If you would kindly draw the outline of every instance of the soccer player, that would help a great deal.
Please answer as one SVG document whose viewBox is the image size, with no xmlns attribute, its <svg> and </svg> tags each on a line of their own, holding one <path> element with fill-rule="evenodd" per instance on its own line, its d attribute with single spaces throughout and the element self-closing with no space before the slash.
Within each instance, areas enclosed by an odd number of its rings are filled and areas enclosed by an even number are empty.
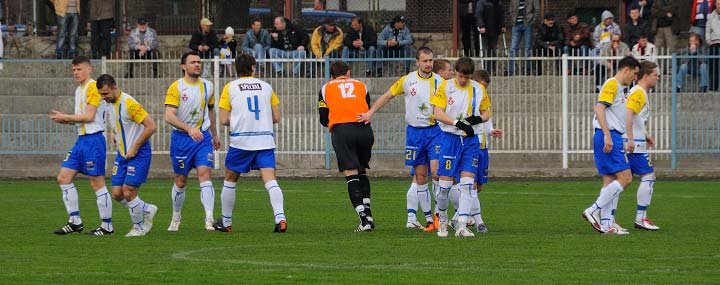
<svg viewBox="0 0 720 285">
<path fill-rule="evenodd" d="M 235 59 L 236 70 L 240 78 L 226 84 L 222 91 L 219 104 L 220 112 L 220 124 L 229 126 L 230 142 L 225 162 L 226 169 L 223 189 L 221 195 L 222 216 L 215 222 L 214 226 L 216 230 L 224 232 L 232 232 L 232 216 L 236 194 L 236 184 L 240 173 L 248 173 L 252 169 L 259 169 L 263 181 L 269 196 L 274 215 L 275 226 L 273 232 L 282 233 L 286 232 L 287 224 L 284 208 L 284 202 L 283 193 L 276 179 L 275 143 L 273 129 L 273 125 L 280 122 L 279 100 L 273 89 L 268 83 L 254 77 L 256 64 L 255 58 L 248 54 L 242 54 Z"/>
<path fill-rule="evenodd" d="M 414 168 L 414 180 L 407 193 L 407 217 L 406 228 L 415 228 L 430 231 L 435 230 L 428 184 L 428 163 L 430 167 L 430 174 L 435 175 L 438 165 L 438 160 L 436 152 L 437 138 L 441 132 L 433 116 L 430 104 L 430 99 L 443 79 L 438 75 L 432 72 L 433 66 L 433 51 L 425 46 L 417 50 L 416 57 L 417 71 L 409 73 L 396 81 L 385 94 L 380 97 L 367 112 L 360 115 L 358 121 L 363 122 L 370 122 L 373 115 L 395 96 L 405 95 L 406 146 L 405 155 L 405 165 Z M 424 227 L 417 221 L 416 209 L 419 201 L 428 225 Z M 437 185 L 437 178 L 433 178 L 434 187 Z"/>
<path fill-rule="evenodd" d="M 350 78 L 350 66 L 342 61 L 335 61 L 331 64 L 330 71 L 332 80 L 323 85 L 319 95 L 318 108 L 321 124 L 329 129 L 334 150 L 336 154 L 339 170 L 345 176 L 350 200 L 360 220 L 355 232 L 370 231 L 374 228 L 374 221 L 371 210 L 371 187 L 366 171 L 369 167 L 374 139 L 373 132 L 369 121 L 363 122 L 358 122 L 359 116 L 370 109 L 370 98 L 365 84 L 357 80 Z"/>
<path fill-rule="evenodd" d="M 657 64 L 649 61 L 641 61 L 637 85 L 632 88 L 626 102 L 627 108 L 627 116 L 626 121 L 627 129 L 623 139 L 627 144 L 627 152 L 626 156 L 632 173 L 641 177 L 640 184 L 637 191 L 637 211 L 634 226 L 638 229 L 653 231 L 661 229 L 647 218 L 647 209 L 651 201 L 655 179 L 654 170 L 649 157 L 648 148 L 654 146 L 654 137 L 648 133 L 647 127 L 650 114 L 648 95 L 648 91 L 654 87 L 659 79 L 657 68 Z"/>
<path fill-rule="evenodd" d="M 448 215 L 447 216 L 448 195 L 456 176 L 460 176 L 459 183 L 459 189 L 461 193 L 458 209 L 459 215 L 455 237 L 473 237 L 474 235 L 466 226 L 472 204 L 472 191 L 478 166 L 480 145 L 475 134 L 479 132 L 480 124 L 490 119 L 490 101 L 484 97 L 485 93 L 482 85 L 470 79 L 474 72 L 474 62 L 469 58 L 461 58 L 455 63 L 456 78 L 449 81 L 443 81 L 430 101 L 434 108 L 434 116 L 440 123 L 441 132 L 439 145 L 440 155 L 440 166 L 437 172 L 439 176 L 439 193 L 437 200 L 440 220 L 437 234 L 441 237 L 447 237 Z"/>
<path fill-rule="evenodd" d="M 114 78 L 106 73 L 97 78 L 98 91 L 104 100 L 109 104 L 109 119 L 113 127 L 118 149 L 112 172 L 112 197 L 128 208 L 133 226 L 125 237 L 145 236 L 152 228 L 154 218 L 158 210 L 156 205 L 146 203 L 139 197 L 138 192 L 141 185 L 146 182 L 152 158 L 150 138 L 156 130 L 156 124 L 143 107 L 131 96 L 120 91 Z"/>
<path fill-rule="evenodd" d="M 622 135 L 625 131 L 627 112 L 625 101 L 624 87 L 632 83 L 637 76 L 639 63 L 634 57 L 626 56 L 619 61 L 616 75 L 605 82 L 602 87 L 594 108 L 595 113 L 593 123 L 595 130 L 594 141 L 594 158 L 599 174 L 603 176 L 603 186 L 597 199 L 592 205 L 583 211 L 582 217 L 588 221 L 595 230 L 607 234 L 624 235 L 629 233 L 614 222 L 613 217 L 620 193 L 632 182 L 632 175 L 624 154 Z"/>
<path fill-rule="evenodd" d="M 63 200 L 69 219 L 66 225 L 54 231 L 55 234 L 62 235 L 83 231 L 84 227 L 80 215 L 77 189 L 73 181 L 78 172 L 87 175 L 90 181 L 90 186 L 94 190 L 101 221 L 101 225 L 89 233 L 97 236 L 113 234 L 114 230 L 111 219 L 112 213 L 112 203 L 105 182 L 106 141 L 104 135 L 104 106 L 94 80 L 89 77 L 93 70 L 89 58 L 80 55 L 72 60 L 72 71 L 74 79 L 79 85 L 75 91 L 75 107 L 74 114 L 66 114 L 53 109 L 50 118 L 56 123 L 77 125 L 78 138 L 75 144 L 64 160 L 57 178 L 59 186 L 63 193 Z"/>
<path fill-rule="evenodd" d="M 455 72 L 451 62 L 446 59 L 435 59 L 433 65 L 433 69 L 432 71 L 437 74 L 445 80 L 449 80 L 454 78 L 455 74 Z"/>
<path fill-rule="evenodd" d="M 214 166 L 213 150 L 217 150 L 220 145 L 220 140 L 216 130 L 213 89 L 213 85 L 210 81 L 200 78 L 202 68 L 199 54 L 195 52 L 184 53 L 181 59 L 181 67 L 185 75 L 171 84 L 166 93 L 165 106 L 165 119 L 173 128 L 170 143 L 170 157 L 175 175 L 174 184 L 171 191 L 171 197 L 173 205 L 173 212 L 168 231 L 178 231 L 181 220 L 181 212 L 184 200 L 188 175 L 192 168 L 196 168 L 200 187 L 200 199 L 205 211 L 205 230 L 214 230 L 213 223 L 213 217 L 215 193 L 211 179 L 211 171 Z"/>
</svg>

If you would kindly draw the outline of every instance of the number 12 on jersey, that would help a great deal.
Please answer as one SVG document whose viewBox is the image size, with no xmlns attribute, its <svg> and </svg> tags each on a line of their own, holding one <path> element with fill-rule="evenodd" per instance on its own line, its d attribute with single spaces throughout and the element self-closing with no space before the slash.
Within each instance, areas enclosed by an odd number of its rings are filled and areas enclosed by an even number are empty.
<svg viewBox="0 0 720 285">
<path fill-rule="evenodd" d="M 342 98 L 354 98 L 357 96 L 353 93 L 355 88 L 355 87 L 353 83 L 349 82 L 347 83 L 341 83 L 337 85 L 341 92 L 341 93 Z"/>
</svg>

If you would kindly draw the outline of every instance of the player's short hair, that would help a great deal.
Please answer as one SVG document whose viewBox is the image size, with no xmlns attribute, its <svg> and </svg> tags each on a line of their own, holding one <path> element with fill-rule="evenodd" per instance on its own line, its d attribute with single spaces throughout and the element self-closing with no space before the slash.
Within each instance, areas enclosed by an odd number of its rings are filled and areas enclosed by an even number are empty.
<svg viewBox="0 0 720 285">
<path fill-rule="evenodd" d="M 358 16 L 354 16 L 351 20 L 351 21 L 355 21 L 362 25 L 363 23 L 364 25 L 364 21 L 362 17 Z"/>
<path fill-rule="evenodd" d="M 345 62 L 341 60 L 337 60 L 332 62 L 330 68 L 330 73 L 333 78 L 334 78 L 346 75 L 349 70 L 350 70 L 350 66 Z"/>
<path fill-rule="evenodd" d="M 640 64 L 640 69 L 637 77 L 638 79 L 639 80 L 646 76 L 650 75 L 658 66 L 656 63 L 649 61 L 642 61 Z"/>
<path fill-rule="evenodd" d="M 116 79 L 115 81 L 114 77 L 108 74 L 102 74 L 97 78 L 96 83 L 97 88 L 100 89 L 106 86 L 107 86 L 112 88 L 117 86 Z"/>
<path fill-rule="evenodd" d="M 242 53 L 236 57 L 235 64 L 237 74 L 242 77 L 251 76 L 253 72 L 253 67 L 256 63 L 255 58 L 251 55 L 246 53 Z"/>
<path fill-rule="evenodd" d="M 438 73 L 439 71 L 444 69 L 451 65 L 450 61 L 446 59 L 438 59 L 434 61 L 433 68 L 433 72 Z"/>
<path fill-rule="evenodd" d="M 640 62 L 632 56 L 626 56 L 619 61 L 618 66 L 618 70 L 621 70 L 625 68 L 629 68 L 633 69 L 638 67 L 640 66 Z"/>
<path fill-rule="evenodd" d="M 258 17 L 256 17 L 252 19 L 250 23 L 252 24 L 250 25 L 252 25 L 257 22 L 260 22 L 262 25 L 262 20 Z"/>
<path fill-rule="evenodd" d="M 86 64 L 91 65 L 91 61 L 90 60 L 87 56 L 81 55 L 80 55 L 73 58 L 72 63 L 72 65 L 78 65 L 84 63 L 88 63 Z"/>
<path fill-rule="evenodd" d="M 196 56 L 200 57 L 199 53 L 195 51 L 191 51 L 184 53 L 181 57 L 181 65 L 182 65 L 186 64 L 187 58 L 192 55 L 192 56 Z"/>
<path fill-rule="evenodd" d="M 432 55 L 434 54 L 433 50 L 428 47 L 423 46 L 423 47 L 418 48 L 416 54 L 416 59 L 418 59 L 419 60 L 421 52 L 423 54 L 428 54 Z"/>
<path fill-rule="evenodd" d="M 455 68 L 456 72 L 466 75 L 472 75 L 475 71 L 475 63 L 470 58 L 466 57 L 461 57 L 455 64 Z"/>
<path fill-rule="evenodd" d="M 476 70 L 473 75 L 472 78 L 474 80 L 478 82 L 485 82 L 489 84 L 490 82 L 490 74 L 485 70 Z"/>
<path fill-rule="evenodd" d="M 689 39 L 692 38 L 696 38 L 696 41 L 697 39 L 699 43 L 698 46 L 702 46 L 703 45 L 703 41 L 701 36 L 697 33 L 693 33 L 695 32 L 689 34 Z"/>
</svg>

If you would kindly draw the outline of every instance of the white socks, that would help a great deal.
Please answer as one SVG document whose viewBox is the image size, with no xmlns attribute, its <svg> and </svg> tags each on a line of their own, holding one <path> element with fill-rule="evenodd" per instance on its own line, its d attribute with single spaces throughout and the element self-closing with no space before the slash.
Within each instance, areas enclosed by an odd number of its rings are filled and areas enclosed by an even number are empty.
<svg viewBox="0 0 720 285">
<path fill-rule="evenodd" d="M 639 223 L 643 219 L 647 218 L 647 209 L 651 202 L 653 192 L 653 188 L 655 179 L 654 175 L 649 177 L 643 177 L 638 188 L 637 195 L 637 208 L 635 221 Z"/>
<path fill-rule="evenodd" d="M 607 185 L 601 192 L 600 196 L 596 202 L 597 206 L 601 209 L 601 215 L 600 226 L 602 231 L 606 231 L 610 229 L 610 228 L 614 222 L 614 217 L 613 219 L 614 211 L 613 206 L 616 206 L 616 202 L 613 200 L 619 197 L 620 193 L 624 190 L 621 184 L 616 180 Z M 605 204 L 601 204 L 602 201 Z"/>
<path fill-rule="evenodd" d="M 60 185 L 60 189 L 62 190 L 63 194 L 63 201 L 65 205 L 67 212 L 69 216 L 69 222 L 75 224 L 82 224 L 82 220 L 80 217 L 78 198 L 78 193 L 75 184 L 71 183 L 72 184 Z"/>
<path fill-rule="evenodd" d="M 232 225 L 232 214 L 235 202 L 236 192 L 236 182 L 224 181 L 223 184 L 223 188 L 221 194 L 222 221 L 223 226 L 227 227 Z"/>
<path fill-rule="evenodd" d="M 96 198 L 96 203 L 98 207 L 99 214 L 101 221 L 101 227 L 108 231 L 113 231 L 113 227 L 111 217 L 112 219 L 112 200 L 108 191 L 107 187 L 103 187 L 95 192 Z"/>
<path fill-rule="evenodd" d="M 213 186 L 211 181 L 204 181 L 200 183 L 200 199 L 205 211 L 206 220 L 213 220 L 214 204 L 215 194 Z"/>
<path fill-rule="evenodd" d="M 141 200 L 138 195 L 134 199 L 128 202 L 128 207 L 132 222 L 139 228 L 143 229 L 144 208 L 146 207 L 146 203 Z"/>
<path fill-rule="evenodd" d="M 429 192 L 428 184 L 424 184 L 422 185 L 417 185 L 417 199 L 419 200 L 420 206 L 425 216 L 427 222 L 432 222 L 433 220 L 431 209 L 431 200 Z"/>
<path fill-rule="evenodd" d="M 451 204 L 452 203 L 455 210 L 457 211 L 459 207 L 459 203 L 461 194 L 459 188 L 459 184 L 454 184 L 450 190 L 449 195 L 449 199 Z"/>
<path fill-rule="evenodd" d="M 268 192 L 275 219 L 275 223 L 277 224 L 286 219 L 284 212 L 284 200 L 282 191 L 278 184 L 276 180 L 272 180 L 265 183 L 265 187 Z"/>
<path fill-rule="evenodd" d="M 471 209 L 470 213 L 472 217 L 475 221 L 477 225 L 484 224 L 481 213 L 482 212 L 478 194 L 478 190 L 475 188 L 470 192 L 472 200 Z"/>
<path fill-rule="evenodd" d="M 452 181 L 439 180 L 439 191 L 436 200 L 439 216 L 441 222 L 447 222 L 448 218 L 447 212 L 448 204 L 449 204 L 448 197 L 450 190 L 454 182 Z"/>
<path fill-rule="evenodd" d="M 472 198 L 470 193 L 474 185 L 474 178 L 470 177 L 461 177 L 460 182 L 458 187 L 460 191 L 460 196 L 458 210 L 458 220 L 456 225 L 457 229 L 461 229 L 466 227 L 468 217 L 469 217 L 472 202 Z"/>
<path fill-rule="evenodd" d="M 415 221 L 417 220 L 416 215 L 418 202 L 418 195 L 417 191 L 418 185 L 417 183 L 412 183 L 406 194 L 406 203 L 407 209 L 408 221 Z"/>
<path fill-rule="evenodd" d="M 185 194 L 186 188 L 179 188 L 175 183 L 172 188 L 171 195 L 172 202 L 173 208 L 173 219 L 180 219 L 180 215 L 183 205 L 185 198 Z"/>
</svg>

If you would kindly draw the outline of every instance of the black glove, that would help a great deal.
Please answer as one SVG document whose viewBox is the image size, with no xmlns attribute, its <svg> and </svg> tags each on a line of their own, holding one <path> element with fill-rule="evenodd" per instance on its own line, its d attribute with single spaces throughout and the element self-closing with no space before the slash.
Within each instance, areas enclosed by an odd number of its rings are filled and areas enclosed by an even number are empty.
<svg viewBox="0 0 720 285">
<path fill-rule="evenodd" d="M 467 137 L 473 136 L 475 135 L 474 131 L 471 126 L 463 122 L 458 120 L 457 122 L 456 120 L 455 126 L 459 129 L 465 132 Z"/>
<path fill-rule="evenodd" d="M 485 122 L 481 116 L 473 116 L 475 115 L 468 117 L 464 120 L 466 121 L 470 124 L 472 125 L 476 125 Z"/>
</svg>

